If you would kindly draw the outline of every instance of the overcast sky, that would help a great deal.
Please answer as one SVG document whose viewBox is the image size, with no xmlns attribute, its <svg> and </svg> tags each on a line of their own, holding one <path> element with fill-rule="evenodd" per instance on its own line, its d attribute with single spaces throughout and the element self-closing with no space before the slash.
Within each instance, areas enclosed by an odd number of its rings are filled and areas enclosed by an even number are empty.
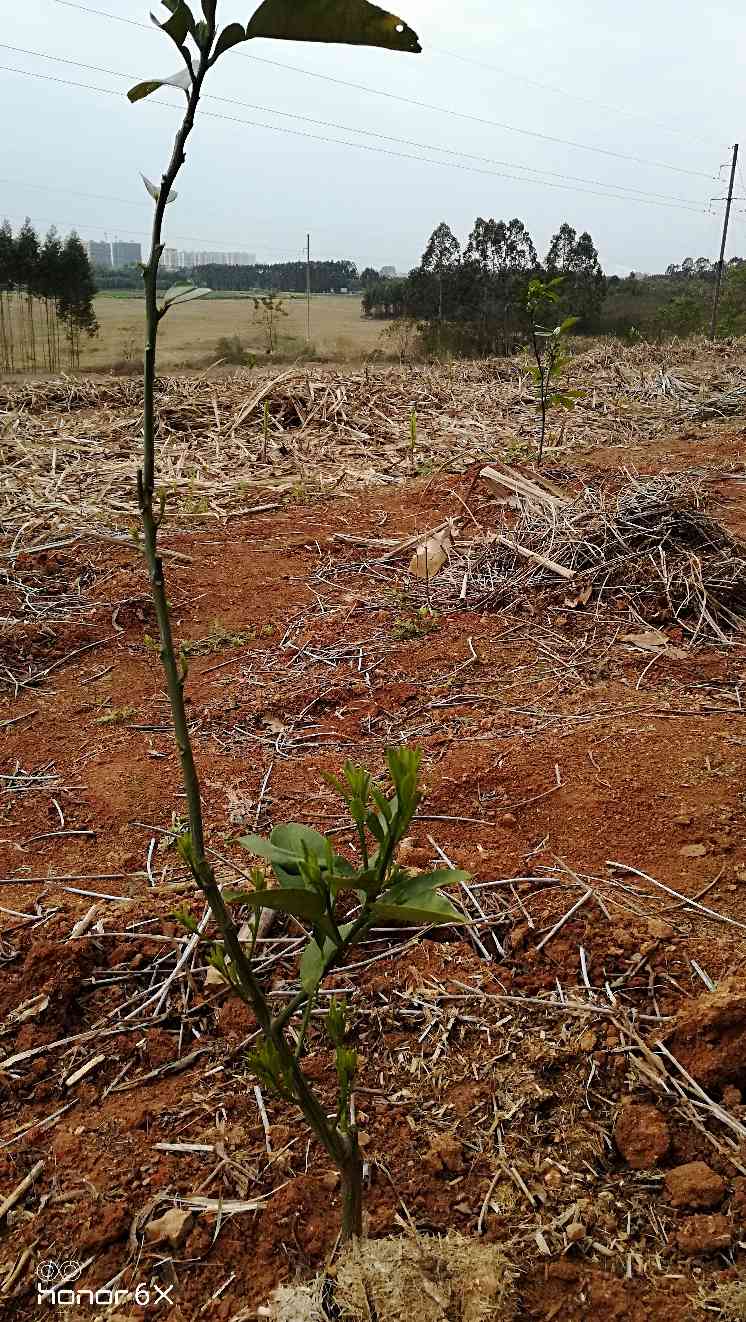
<svg viewBox="0 0 746 1322">
<path fill-rule="evenodd" d="M 525 221 L 541 256 L 562 220 L 592 233 L 606 272 L 653 271 L 691 255 L 717 257 L 723 196 L 730 143 L 746 139 L 743 86 L 746 22 L 743 0 L 725 0 L 703 7 L 700 0 L 526 0 L 521 4 L 483 0 L 401 0 L 400 13 L 418 31 L 424 52 L 417 56 L 346 47 L 253 41 L 227 54 L 210 77 L 207 97 L 168 218 L 167 242 L 179 248 L 252 249 L 261 260 L 290 260 L 303 254 L 308 229 L 315 257 L 348 257 L 362 266 L 392 264 L 402 271 L 417 263 L 432 228 L 445 219 L 463 243 L 477 215 Z M 137 172 L 158 179 L 167 160 L 177 112 L 149 101 L 130 107 L 124 93 L 132 81 L 176 73 L 179 55 L 148 21 L 148 0 L 83 0 L 93 8 L 133 21 L 127 24 L 51 0 L 1 1 L 0 87 L 3 148 L 0 164 L 0 212 L 16 225 L 28 214 L 39 227 L 77 228 L 83 238 L 146 238 L 150 205 Z M 736 202 L 728 255 L 746 250 L 746 200 Z M 223 21 L 247 20 L 253 9 L 237 0 L 218 0 Z M 7 66 L 116 93 L 112 95 L 6 71 Z M 628 196 L 597 196 L 614 187 L 658 195 L 654 205 Z M 388 93 L 379 95 L 325 79 L 340 79 Z M 553 142 L 531 134 L 546 135 L 618 155 Z M 382 147 L 396 156 L 318 138 Z M 167 91 L 158 98 L 183 106 L 183 94 Z M 7 49 L 7 45 L 58 57 L 54 60 Z M 745 197 L 746 158 L 736 194 Z M 395 97 L 428 103 L 439 110 L 409 104 Z"/>
</svg>

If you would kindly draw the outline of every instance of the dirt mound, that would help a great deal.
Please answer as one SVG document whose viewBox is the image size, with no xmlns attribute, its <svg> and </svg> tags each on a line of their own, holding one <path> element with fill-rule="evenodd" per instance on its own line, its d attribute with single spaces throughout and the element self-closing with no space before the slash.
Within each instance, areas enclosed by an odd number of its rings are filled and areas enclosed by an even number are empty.
<svg viewBox="0 0 746 1322">
<path fill-rule="evenodd" d="M 688 1004 L 679 1012 L 668 1045 L 674 1056 L 705 1089 L 721 1089 L 728 1085 L 739 1087 L 746 1082 L 746 977 L 741 975 L 725 978 L 714 992 L 704 994 Z"/>
<path fill-rule="evenodd" d="M 8 981 L 0 997 L 0 1021 L 19 1011 L 19 1005 L 40 997 L 48 997 L 48 1004 L 43 1011 L 44 1030 L 57 1029 L 77 1023 L 80 1014 L 77 1002 L 82 980 L 88 976 L 95 965 L 97 956 L 92 941 L 81 941 L 72 946 L 61 947 L 57 941 L 41 939 L 33 943 L 12 983 Z M 25 1023 L 22 1012 L 17 1023 L 24 1023 L 22 1047 L 17 1045 L 20 1050 L 35 1045 L 35 1032 L 30 1023 Z"/>
</svg>

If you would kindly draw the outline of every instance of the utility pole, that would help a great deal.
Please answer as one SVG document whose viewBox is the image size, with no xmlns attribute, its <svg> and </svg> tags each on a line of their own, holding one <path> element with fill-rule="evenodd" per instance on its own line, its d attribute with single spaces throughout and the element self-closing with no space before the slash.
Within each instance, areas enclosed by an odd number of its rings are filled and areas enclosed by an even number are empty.
<svg viewBox="0 0 746 1322">
<path fill-rule="evenodd" d="M 714 341 L 716 333 L 716 326 L 723 275 L 725 254 L 729 223 L 733 195 L 735 175 L 738 157 L 739 146 L 736 142 L 733 149 L 729 186 L 726 205 L 719 262 L 718 265 L 710 331 L 710 339 Z"/>
<path fill-rule="evenodd" d="M 307 251 L 306 274 L 306 293 L 307 315 L 306 338 L 307 344 L 310 344 L 311 336 L 311 294 L 310 271 L 310 232 L 307 235 Z"/>
</svg>

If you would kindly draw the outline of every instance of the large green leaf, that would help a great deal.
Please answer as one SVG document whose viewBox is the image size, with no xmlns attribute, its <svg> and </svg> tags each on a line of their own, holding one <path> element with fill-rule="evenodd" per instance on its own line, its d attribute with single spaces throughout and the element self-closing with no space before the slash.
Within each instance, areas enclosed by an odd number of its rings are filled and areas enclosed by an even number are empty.
<svg viewBox="0 0 746 1322">
<path fill-rule="evenodd" d="M 247 27 L 247 38 L 260 37 L 315 42 L 330 42 L 374 46 L 411 53 L 419 53 L 421 49 L 417 34 L 399 18 L 367 0 L 264 0 L 254 14 Z"/>
<path fill-rule="evenodd" d="M 239 839 L 238 843 L 251 852 L 271 860 L 276 859 L 284 864 L 302 862 L 307 853 L 322 861 L 326 858 L 326 840 L 320 833 L 302 824 L 288 823 L 274 828 L 268 840 L 253 834 Z"/>
<path fill-rule="evenodd" d="M 428 873 L 421 873 L 410 876 L 392 886 L 388 894 L 406 902 L 413 895 L 445 885 L 456 884 L 470 879 L 471 873 L 462 870 L 449 868 L 441 868 Z"/>
<path fill-rule="evenodd" d="M 178 46 L 183 46 L 187 35 L 194 27 L 194 18 L 186 4 L 181 2 L 174 10 L 170 18 L 164 23 L 159 25 L 162 31 L 166 32 Z"/>
<path fill-rule="evenodd" d="M 307 855 L 316 861 L 324 877 L 332 880 L 331 867 L 338 878 L 354 877 L 355 871 L 345 858 L 332 852 L 330 844 L 323 835 L 311 828 L 300 824 L 291 823 L 275 827 L 268 840 L 257 835 L 242 836 L 237 842 L 244 848 L 255 854 L 270 860 L 274 873 L 283 886 L 296 886 L 304 884 L 300 869 Z"/>
<path fill-rule="evenodd" d="M 241 902 L 257 908 L 278 910 L 316 923 L 324 919 L 324 909 L 320 896 L 309 890 L 281 887 L 243 893 L 241 897 Z"/>
<path fill-rule="evenodd" d="M 426 924 L 441 923 L 462 923 L 466 921 L 463 914 L 454 907 L 450 900 L 436 891 L 423 892 L 421 897 L 413 899 L 405 904 L 395 903 L 388 903 L 385 896 L 373 905 L 373 912 L 377 918 L 385 919 L 403 923 Z"/>
<path fill-rule="evenodd" d="M 321 861 L 326 857 L 326 842 L 325 837 L 312 828 L 301 824 L 293 823 L 287 823 L 274 828 L 270 836 L 270 842 L 275 848 L 301 860 L 305 857 L 304 848 Z"/>
</svg>

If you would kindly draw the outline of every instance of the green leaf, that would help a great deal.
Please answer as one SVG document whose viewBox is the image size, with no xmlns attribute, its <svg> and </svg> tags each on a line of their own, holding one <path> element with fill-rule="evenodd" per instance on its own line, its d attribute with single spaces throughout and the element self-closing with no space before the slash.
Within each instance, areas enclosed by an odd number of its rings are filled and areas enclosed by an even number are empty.
<svg viewBox="0 0 746 1322">
<path fill-rule="evenodd" d="M 198 925 L 192 914 L 187 909 L 180 909 L 173 912 L 172 917 L 182 925 L 187 930 L 192 933 L 198 932 Z"/>
<path fill-rule="evenodd" d="M 200 22 L 195 25 L 193 36 L 200 49 L 204 49 L 208 44 L 210 40 L 210 28 L 206 22 Z"/>
<path fill-rule="evenodd" d="M 365 823 L 372 834 L 379 844 L 383 843 L 385 836 L 384 828 L 378 816 L 373 813 L 369 813 Z"/>
<path fill-rule="evenodd" d="M 171 9 L 171 19 L 160 22 L 156 18 L 155 13 L 151 13 L 151 19 L 160 30 L 166 34 L 181 49 L 189 33 L 194 31 L 194 16 L 188 5 L 182 0 L 176 0 L 176 4 L 169 0 L 168 4 L 164 1 L 165 8 Z"/>
<path fill-rule="evenodd" d="M 448 868 L 443 868 L 427 873 L 421 873 L 411 877 L 391 888 L 389 894 L 401 892 L 402 898 L 407 899 L 412 893 L 451 884 L 457 884 L 469 880 L 472 874 L 463 870 Z"/>
<path fill-rule="evenodd" d="M 285 867 L 277 859 L 273 859 L 271 865 L 274 874 L 281 886 L 290 888 L 297 887 L 309 889 L 305 882 L 301 876 L 298 866 L 292 862 Z"/>
<path fill-rule="evenodd" d="M 238 23 L 232 23 L 224 29 L 219 38 L 212 58 L 216 59 L 226 51 L 247 39 L 246 32 L 243 26 Z"/>
<path fill-rule="evenodd" d="M 149 80 L 138 84 L 129 90 L 127 94 L 129 101 L 133 103 L 145 98 L 163 86 L 163 80 Z"/>
<path fill-rule="evenodd" d="M 373 46 L 412 53 L 420 53 L 421 49 L 417 34 L 396 16 L 365 0 L 345 0 L 344 4 L 336 0 L 264 0 L 252 17 L 247 28 L 247 38 L 261 37 L 299 41 L 326 42 Z"/>
<path fill-rule="evenodd" d="M 404 923 L 426 924 L 435 923 L 462 923 L 466 921 L 464 917 L 447 898 L 436 891 L 424 891 L 420 897 L 413 897 L 407 904 L 389 903 L 386 895 L 372 906 L 373 912 L 377 918 L 387 919 Z"/>
<path fill-rule="evenodd" d="M 256 835 L 241 837 L 238 842 L 244 848 L 258 855 L 286 865 L 301 863 L 305 857 L 303 845 L 311 856 L 323 861 L 326 855 L 326 840 L 319 832 L 300 824 L 291 823 L 275 827 L 268 840 Z"/>
<path fill-rule="evenodd" d="M 310 996 L 314 992 L 324 974 L 327 963 L 338 948 L 336 942 L 327 937 L 323 945 L 323 951 L 315 939 L 311 940 L 303 953 L 299 969 L 301 986 Z M 340 926 L 339 931 L 344 940 L 355 924 L 349 923 Z"/>
<path fill-rule="evenodd" d="M 324 908 L 320 897 L 312 891 L 296 888 L 280 887 L 244 893 L 241 898 L 241 902 L 257 908 L 265 908 L 287 913 L 316 923 L 324 919 Z"/>
<path fill-rule="evenodd" d="M 395 798 L 390 801 L 374 783 L 371 787 L 371 795 L 373 799 L 380 811 L 380 821 L 387 823 L 391 823 L 395 812 L 396 804 Z"/>
<path fill-rule="evenodd" d="M 324 957 L 316 941 L 312 940 L 303 952 L 299 968 L 300 982 L 303 989 L 310 995 L 314 992 L 322 978 L 324 969 Z"/>
<path fill-rule="evenodd" d="M 564 320 L 559 328 L 559 333 L 564 334 L 566 333 L 579 322 L 580 318 L 577 316 L 570 316 Z"/>
<path fill-rule="evenodd" d="M 347 1032 L 346 1007 L 344 1000 L 340 997 L 331 997 L 327 1013 L 326 1024 L 327 1032 L 334 1047 L 344 1048 L 344 1040 Z"/>
<path fill-rule="evenodd" d="M 272 859 L 276 851 L 268 839 L 252 834 L 247 836 L 239 837 L 237 843 L 246 850 L 260 857 Z"/>
<path fill-rule="evenodd" d="M 214 23 L 215 20 L 217 0 L 201 0 L 202 11 L 205 19 L 208 23 Z"/>
<path fill-rule="evenodd" d="M 249 1068 L 265 1085 L 275 1090 L 287 1100 L 293 1096 L 293 1084 L 291 1071 L 284 1067 L 276 1047 L 272 1041 L 265 1040 L 260 1047 L 247 1054 L 246 1061 Z"/>
<path fill-rule="evenodd" d="M 324 859 L 326 848 L 326 842 L 325 837 L 312 828 L 301 824 L 293 823 L 276 826 L 270 834 L 270 842 L 276 849 L 301 860 L 305 857 L 304 846 L 308 853 L 320 859 Z"/>
</svg>

